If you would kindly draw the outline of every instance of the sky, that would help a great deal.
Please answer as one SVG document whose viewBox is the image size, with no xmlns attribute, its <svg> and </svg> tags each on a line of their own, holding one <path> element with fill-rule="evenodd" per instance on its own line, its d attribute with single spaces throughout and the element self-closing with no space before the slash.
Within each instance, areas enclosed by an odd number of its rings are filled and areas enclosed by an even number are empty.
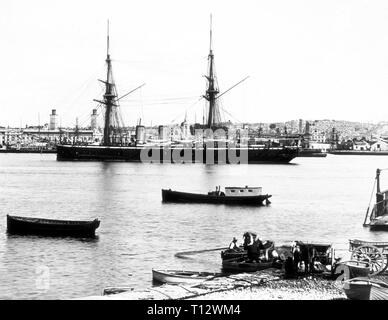
<svg viewBox="0 0 388 320">
<path fill-rule="evenodd" d="M 367 122 L 388 121 L 388 1 L 335 0 L 243 0 L 237 1 L 219 0 L 153 0 L 131 1 L 69 0 L 65 1 L 47 0 L 15 0 L 0 2 L 0 59 L 1 63 L 0 126 L 22 126 L 48 123 L 51 110 L 56 108 L 61 126 L 74 126 L 77 116 L 81 125 L 89 125 L 91 110 L 98 105 L 92 99 L 101 99 L 103 87 L 97 80 L 106 78 L 105 71 L 107 21 L 110 20 L 110 50 L 118 92 L 120 96 L 145 83 L 143 87 L 121 101 L 122 114 L 126 125 L 135 125 L 140 118 L 145 125 L 168 124 L 183 121 L 186 114 L 188 122 L 202 121 L 205 101 L 200 99 L 206 88 L 207 57 L 209 49 L 209 19 L 213 15 L 213 48 L 220 92 L 224 92 L 245 77 L 250 77 L 220 99 L 225 120 L 236 122 L 277 122 L 295 119 L 329 119 Z"/>
</svg>

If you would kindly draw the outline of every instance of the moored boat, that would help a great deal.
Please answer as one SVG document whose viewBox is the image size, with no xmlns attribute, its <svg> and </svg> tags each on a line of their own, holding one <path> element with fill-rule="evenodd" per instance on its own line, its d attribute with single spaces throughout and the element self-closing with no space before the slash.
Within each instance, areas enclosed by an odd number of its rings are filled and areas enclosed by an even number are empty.
<svg viewBox="0 0 388 320">
<path fill-rule="evenodd" d="M 381 191 L 380 186 L 380 175 L 381 171 L 387 169 L 377 169 L 376 172 L 375 182 L 376 190 L 376 202 L 369 216 L 369 213 L 369 204 L 364 221 L 364 226 L 369 226 L 370 230 L 373 231 L 383 230 L 388 231 L 388 190 Z M 369 217 L 369 223 L 367 223 L 368 217 Z"/>
<path fill-rule="evenodd" d="M 223 260 L 222 263 L 222 270 L 225 272 L 253 272 L 262 270 L 270 268 L 275 266 L 273 260 L 265 260 L 257 262 L 251 262 L 245 259 L 237 258 L 238 259 L 233 259 Z"/>
<path fill-rule="evenodd" d="M 375 231 L 379 231 L 388 230 L 388 215 L 383 215 L 385 216 L 380 216 L 376 217 L 370 221 L 369 226 L 370 230 Z"/>
<path fill-rule="evenodd" d="M 223 251 L 221 251 L 221 256 L 222 260 L 227 260 L 239 258 L 243 258 L 248 259 L 248 251 L 244 249 L 244 246 L 241 246 L 236 249 L 227 249 Z M 263 250 L 262 254 L 265 256 L 272 256 L 272 251 L 275 250 L 274 242 L 270 240 L 265 240 L 261 243 L 263 243 Z"/>
<path fill-rule="evenodd" d="M 346 280 L 344 284 L 343 289 L 348 299 L 355 300 L 388 300 L 388 284 L 380 280 L 363 277 L 360 277 L 352 279 Z"/>
<path fill-rule="evenodd" d="M 201 282 L 212 279 L 217 276 L 223 275 L 219 273 L 207 272 L 194 271 L 174 270 L 170 270 L 152 269 L 153 280 L 156 282 L 162 283 L 181 284 L 179 283 L 196 284 L 201 283 Z"/>
<path fill-rule="evenodd" d="M 371 273 L 370 270 L 370 266 L 368 262 L 352 260 L 350 261 L 343 261 L 337 264 L 335 272 L 335 274 L 337 270 L 344 270 L 344 268 L 347 268 L 348 272 L 349 273 L 345 275 L 350 277 L 348 278 L 350 279 L 360 277 L 366 277 Z"/>
<path fill-rule="evenodd" d="M 162 198 L 163 202 L 199 203 L 229 204 L 246 205 L 262 205 L 264 201 L 268 204 L 270 203 L 269 199 L 272 195 L 265 194 L 261 194 L 263 188 L 259 187 L 250 187 L 246 186 L 244 187 L 226 187 L 224 192 L 221 192 L 219 187 L 216 191 L 209 192 L 208 194 L 189 193 L 187 192 L 174 191 L 170 189 L 162 189 Z"/>
<path fill-rule="evenodd" d="M 48 219 L 27 217 L 13 216 L 7 215 L 7 232 L 11 234 L 32 234 L 52 236 L 63 236 L 86 237 L 95 237 L 95 231 L 99 226 L 101 222 L 97 219 L 90 221 L 57 220 L 52 219 Z"/>
</svg>

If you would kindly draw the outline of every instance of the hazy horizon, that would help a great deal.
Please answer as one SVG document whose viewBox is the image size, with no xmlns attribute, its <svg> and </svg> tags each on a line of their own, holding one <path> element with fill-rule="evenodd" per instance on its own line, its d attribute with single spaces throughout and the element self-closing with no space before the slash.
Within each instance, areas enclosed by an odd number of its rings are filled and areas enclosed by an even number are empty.
<svg viewBox="0 0 388 320">
<path fill-rule="evenodd" d="M 209 45 L 209 15 L 213 15 L 213 47 L 220 91 L 223 92 L 246 76 L 251 77 L 223 96 L 222 105 L 226 109 L 225 120 L 255 123 L 283 122 L 301 118 L 319 120 L 327 119 L 371 123 L 388 120 L 388 91 L 388 3 L 383 1 L 315 1 L 299 0 L 290 2 L 285 0 L 271 1 L 244 0 L 239 2 L 223 1 L 143 1 L 139 3 L 90 1 L 16 1 L 0 3 L 0 34 L 3 45 L 0 56 L 4 68 L 0 82 L 3 93 L 0 97 L 0 125 L 15 127 L 34 125 L 47 123 L 51 109 L 56 109 L 63 127 L 74 126 L 77 116 L 81 126 L 88 124 L 91 111 L 98 105 L 92 101 L 101 97 L 102 85 L 96 80 L 105 78 L 106 38 L 106 23 L 110 19 L 111 54 L 113 61 L 113 71 L 120 96 L 145 82 L 144 87 L 121 102 L 124 121 L 127 126 L 134 126 L 140 117 L 145 126 L 183 121 L 186 113 L 189 122 L 201 122 L 205 99 L 197 102 L 205 90 L 205 78 Z"/>
</svg>

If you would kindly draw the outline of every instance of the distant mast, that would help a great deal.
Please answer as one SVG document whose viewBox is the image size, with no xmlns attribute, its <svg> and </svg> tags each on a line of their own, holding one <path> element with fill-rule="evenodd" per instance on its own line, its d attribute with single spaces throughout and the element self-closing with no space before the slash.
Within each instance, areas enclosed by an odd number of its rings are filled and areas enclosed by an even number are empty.
<svg viewBox="0 0 388 320">
<path fill-rule="evenodd" d="M 214 69 L 214 57 L 212 49 L 212 16 L 210 16 L 210 49 L 208 57 L 208 75 L 204 77 L 208 80 L 208 84 L 206 94 L 204 97 L 209 103 L 209 111 L 207 125 L 208 128 L 212 128 L 215 124 L 216 119 L 215 119 L 218 112 L 216 109 L 216 103 L 217 95 L 219 92 L 216 86 L 215 74 Z"/>
</svg>

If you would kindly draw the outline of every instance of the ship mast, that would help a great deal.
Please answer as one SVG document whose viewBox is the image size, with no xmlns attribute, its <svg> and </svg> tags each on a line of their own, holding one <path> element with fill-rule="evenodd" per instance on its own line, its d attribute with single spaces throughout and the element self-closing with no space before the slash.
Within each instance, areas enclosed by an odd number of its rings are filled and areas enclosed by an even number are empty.
<svg viewBox="0 0 388 320">
<path fill-rule="evenodd" d="M 112 113 L 115 107 L 119 107 L 115 102 L 117 98 L 116 87 L 113 79 L 112 66 L 110 57 L 109 46 L 109 22 L 108 20 L 107 33 L 107 56 L 106 60 L 107 68 L 107 74 L 106 81 L 98 80 L 105 84 L 105 92 L 103 96 L 103 101 L 97 100 L 93 100 L 105 105 L 105 117 L 104 126 L 103 145 L 106 146 L 112 145 L 111 136 L 113 127 L 112 123 L 114 119 L 112 119 Z"/>
<path fill-rule="evenodd" d="M 209 103 L 209 109 L 207 125 L 208 128 L 212 128 L 215 123 L 216 114 L 218 113 L 216 109 L 216 103 L 217 95 L 219 92 L 216 86 L 216 82 L 214 68 L 214 55 L 212 49 L 212 16 L 210 16 L 210 48 L 208 58 L 208 75 L 204 77 L 208 80 L 208 84 L 206 94 L 204 97 Z"/>
<path fill-rule="evenodd" d="M 110 145 L 111 143 L 110 139 L 111 131 L 111 116 L 112 110 L 114 103 L 113 103 L 115 96 L 113 92 L 113 88 L 114 84 L 112 82 L 112 71 L 110 55 L 109 50 L 109 22 L 108 20 L 107 41 L 107 56 L 106 60 L 107 66 L 107 79 L 105 84 L 106 88 L 104 96 L 104 100 L 106 108 L 105 113 L 104 136 L 103 145 Z"/>
</svg>

